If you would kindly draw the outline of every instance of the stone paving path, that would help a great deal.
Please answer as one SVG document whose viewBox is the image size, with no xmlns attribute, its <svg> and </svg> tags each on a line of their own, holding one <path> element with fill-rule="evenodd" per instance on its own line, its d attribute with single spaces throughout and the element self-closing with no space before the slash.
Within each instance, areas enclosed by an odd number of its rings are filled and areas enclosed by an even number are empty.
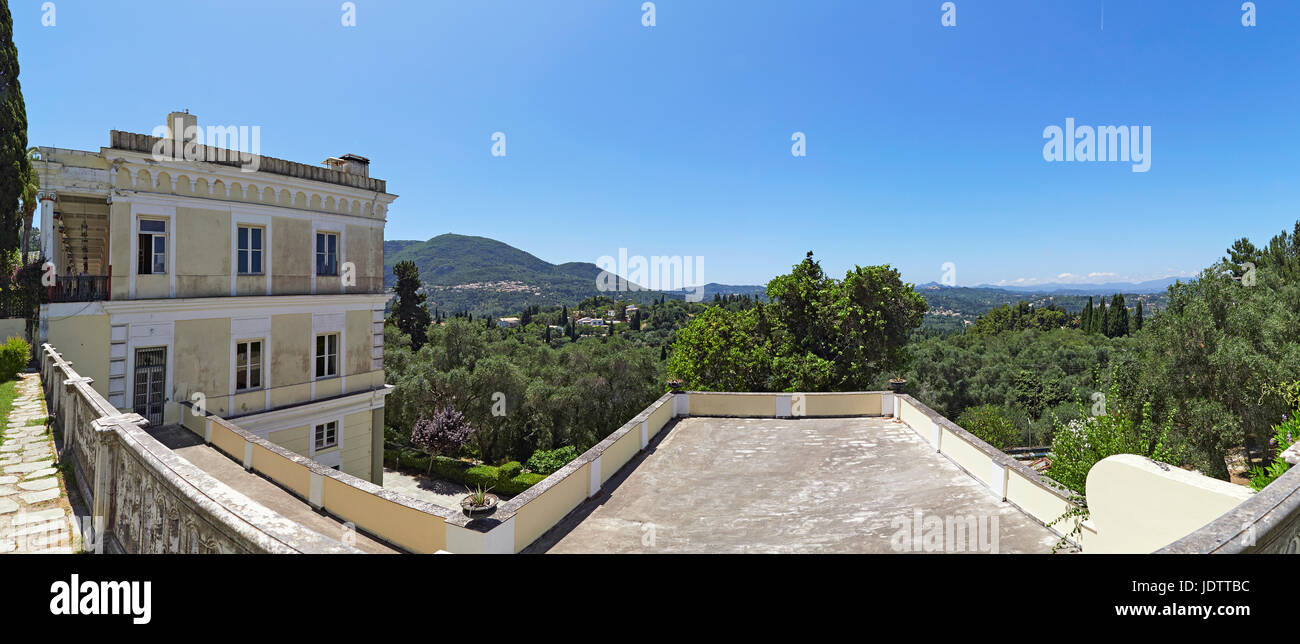
<svg viewBox="0 0 1300 644">
<path fill-rule="evenodd" d="M 80 541 L 65 487 L 57 466 L 57 457 L 52 434 L 42 420 L 48 416 L 38 373 L 21 373 L 17 387 L 18 393 L 3 430 L 4 441 L 0 445 L 0 553 L 71 553 L 80 548 Z"/>
</svg>

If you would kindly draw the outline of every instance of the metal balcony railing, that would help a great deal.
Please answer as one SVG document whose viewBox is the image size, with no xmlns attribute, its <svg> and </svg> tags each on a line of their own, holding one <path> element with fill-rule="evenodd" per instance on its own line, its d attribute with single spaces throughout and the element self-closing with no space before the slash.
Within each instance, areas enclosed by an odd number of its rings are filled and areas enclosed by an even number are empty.
<svg viewBox="0 0 1300 644">
<path fill-rule="evenodd" d="M 57 277 L 55 285 L 51 287 L 50 296 L 50 302 L 82 302 L 110 300 L 110 286 L 109 275 L 78 275 L 76 276 Z"/>
</svg>

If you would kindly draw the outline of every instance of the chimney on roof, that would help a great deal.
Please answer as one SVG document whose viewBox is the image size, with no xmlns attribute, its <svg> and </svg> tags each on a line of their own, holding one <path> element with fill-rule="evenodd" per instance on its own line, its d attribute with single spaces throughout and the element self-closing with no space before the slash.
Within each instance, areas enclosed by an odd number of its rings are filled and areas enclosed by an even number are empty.
<svg viewBox="0 0 1300 644">
<path fill-rule="evenodd" d="M 183 112 L 173 112 L 168 114 L 166 121 L 167 138 L 171 140 L 173 149 L 178 157 L 182 156 L 186 144 L 198 136 L 197 119 L 196 115 L 190 114 L 187 109 Z"/>
<path fill-rule="evenodd" d="M 346 154 L 341 157 L 330 157 L 323 162 L 329 168 L 345 173 L 368 177 L 368 173 L 369 159 L 353 154 Z"/>
</svg>

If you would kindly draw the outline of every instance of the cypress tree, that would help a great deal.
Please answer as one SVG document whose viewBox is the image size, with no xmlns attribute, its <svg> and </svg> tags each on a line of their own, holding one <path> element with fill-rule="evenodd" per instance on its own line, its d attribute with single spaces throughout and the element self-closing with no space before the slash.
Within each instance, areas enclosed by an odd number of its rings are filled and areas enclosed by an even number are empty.
<svg viewBox="0 0 1300 644">
<path fill-rule="evenodd" d="M 31 174 L 31 167 L 27 152 L 27 120 L 25 106 L 19 82 L 19 65 L 17 52 L 13 39 L 13 24 L 7 2 L 0 2 L 0 248 L 7 262 L 8 252 L 18 247 L 21 210 L 19 204 L 26 184 Z M 43 234 L 53 234 L 53 231 L 42 231 Z M 11 267 L 5 267 L 6 274 Z"/>
<path fill-rule="evenodd" d="M 1116 337 L 1127 336 L 1129 333 L 1129 326 L 1128 311 L 1122 294 L 1114 294 L 1112 301 L 1112 335 L 1109 337 Z"/>
<path fill-rule="evenodd" d="M 1133 330 L 1135 333 L 1141 331 L 1144 320 L 1142 300 L 1139 299 L 1136 305 L 1135 313 L 1133 323 Z"/>
<path fill-rule="evenodd" d="M 427 329 L 431 322 L 431 317 L 425 305 L 425 294 L 418 293 L 420 282 L 418 269 L 412 261 L 401 261 L 394 266 L 394 274 L 397 279 L 395 290 L 398 300 L 394 307 L 392 316 L 395 325 L 404 333 L 410 336 L 413 350 L 418 351 L 427 341 Z"/>
<path fill-rule="evenodd" d="M 1100 333 L 1105 335 L 1109 326 L 1109 311 L 1106 305 L 1106 300 L 1103 296 L 1099 296 L 1099 307 L 1094 318 L 1094 332 Z"/>
<path fill-rule="evenodd" d="M 1093 326 L 1092 328 L 1094 312 L 1093 301 L 1092 296 L 1090 296 L 1088 302 L 1081 315 L 1080 328 L 1086 333 L 1093 333 Z"/>
</svg>

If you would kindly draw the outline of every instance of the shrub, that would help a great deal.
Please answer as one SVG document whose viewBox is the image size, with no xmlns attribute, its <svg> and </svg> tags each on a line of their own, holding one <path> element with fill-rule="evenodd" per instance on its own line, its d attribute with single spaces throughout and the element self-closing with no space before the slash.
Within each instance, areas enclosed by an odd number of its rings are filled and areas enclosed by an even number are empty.
<svg viewBox="0 0 1300 644">
<path fill-rule="evenodd" d="M 463 484 L 475 488 L 480 487 L 496 489 L 498 482 L 498 472 L 497 468 L 484 465 L 470 467 L 470 468 L 464 471 L 464 477 Z"/>
<path fill-rule="evenodd" d="M 0 381 L 6 381 L 14 379 L 28 364 L 30 356 L 30 345 L 20 337 L 10 337 L 6 343 L 0 348 Z"/>
<path fill-rule="evenodd" d="M 462 446 L 475 431 L 460 412 L 448 406 L 437 408 L 430 418 L 418 420 L 412 431 L 411 442 L 417 447 L 434 456 L 446 454 Z"/>
<path fill-rule="evenodd" d="M 957 424 L 992 446 L 1000 450 L 1006 449 L 1017 437 L 1018 432 L 1014 424 L 1003 415 L 1000 406 L 987 404 L 968 408 L 961 413 L 957 420 Z"/>
<path fill-rule="evenodd" d="M 516 461 L 512 461 L 498 467 L 498 479 L 502 482 L 508 481 L 521 474 L 524 466 Z"/>
<path fill-rule="evenodd" d="M 503 494 L 515 495 L 523 492 L 529 488 L 545 479 L 547 477 L 533 473 L 525 473 L 498 484 L 497 491 Z"/>
<path fill-rule="evenodd" d="M 531 472 L 539 474 L 545 477 L 564 467 L 579 455 L 576 446 L 565 446 L 554 450 L 537 450 L 527 461 L 526 466 Z"/>
<path fill-rule="evenodd" d="M 1289 419 L 1274 427 L 1274 435 L 1270 440 L 1270 447 L 1279 454 L 1300 439 L 1300 411 L 1294 411 Z M 1260 491 L 1290 469 L 1291 465 L 1279 456 L 1272 462 L 1264 466 L 1256 465 L 1248 473 L 1251 479 L 1252 488 L 1256 491 Z"/>
</svg>

